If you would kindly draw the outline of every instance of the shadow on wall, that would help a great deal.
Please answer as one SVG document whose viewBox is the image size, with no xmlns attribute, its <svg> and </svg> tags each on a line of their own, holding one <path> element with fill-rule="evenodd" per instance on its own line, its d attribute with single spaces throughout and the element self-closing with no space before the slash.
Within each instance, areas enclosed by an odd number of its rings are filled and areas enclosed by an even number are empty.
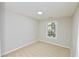
<svg viewBox="0 0 79 59">
<path fill-rule="evenodd" d="M 0 57 L 2 52 L 3 48 L 2 50 L 3 46 L 4 34 L 4 25 L 5 13 L 5 3 L 1 2 L 0 3 Z"/>
</svg>

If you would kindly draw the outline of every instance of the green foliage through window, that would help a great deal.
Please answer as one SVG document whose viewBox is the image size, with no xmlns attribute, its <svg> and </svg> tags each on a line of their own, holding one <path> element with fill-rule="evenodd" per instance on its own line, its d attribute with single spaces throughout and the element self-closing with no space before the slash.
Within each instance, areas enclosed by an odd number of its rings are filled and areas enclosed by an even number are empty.
<svg viewBox="0 0 79 59">
<path fill-rule="evenodd" d="M 55 22 L 49 22 L 48 25 L 48 36 L 51 37 L 55 38 L 56 36 L 56 26 Z"/>
</svg>

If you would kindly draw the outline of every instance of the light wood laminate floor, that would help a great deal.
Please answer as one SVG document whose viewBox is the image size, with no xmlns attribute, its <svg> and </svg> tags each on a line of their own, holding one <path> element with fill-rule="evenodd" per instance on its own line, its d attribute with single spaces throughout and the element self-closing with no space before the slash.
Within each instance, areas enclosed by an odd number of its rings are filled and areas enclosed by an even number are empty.
<svg viewBox="0 0 79 59">
<path fill-rule="evenodd" d="M 66 48 L 61 47 L 54 45 L 49 44 L 47 43 L 41 42 L 37 42 L 33 44 L 22 48 L 8 54 L 3 57 L 69 57 L 70 55 L 70 50 Z"/>
</svg>

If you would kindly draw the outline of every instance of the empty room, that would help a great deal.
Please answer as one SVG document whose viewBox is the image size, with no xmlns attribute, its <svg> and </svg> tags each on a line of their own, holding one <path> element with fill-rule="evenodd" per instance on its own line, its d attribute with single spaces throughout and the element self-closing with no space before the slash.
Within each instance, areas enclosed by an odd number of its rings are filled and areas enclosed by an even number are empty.
<svg viewBox="0 0 79 59">
<path fill-rule="evenodd" d="M 1 41 L 0 48 L 0 56 L 3 57 L 75 57 L 79 56 L 79 35 L 78 31 L 79 33 L 78 27 L 79 29 L 79 3 L 77 2 L 3 2 L 5 3 L 0 2 L 0 12 L 2 16 L 1 15 L 0 18 L 2 17 L 2 20 L 0 22 L 1 26 L 0 32 L 1 30 L 0 43 Z"/>
</svg>

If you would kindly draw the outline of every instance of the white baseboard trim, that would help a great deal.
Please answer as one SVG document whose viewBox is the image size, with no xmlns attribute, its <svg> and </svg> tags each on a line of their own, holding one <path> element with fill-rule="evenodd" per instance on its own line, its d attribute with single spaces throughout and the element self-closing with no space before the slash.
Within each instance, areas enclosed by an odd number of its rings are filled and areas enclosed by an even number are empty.
<svg viewBox="0 0 79 59">
<path fill-rule="evenodd" d="M 33 41 L 28 43 L 16 48 L 6 52 L 2 54 L 2 56 L 15 51 L 26 46 L 28 46 L 38 41 L 39 40 L 35 40 Z"/>
<path fill-rule="evenodd" d="M 70 49 L 70 47 L 63 45 L 57 43 L 51 42 L 44 40 L 40 40 L 40 41 L 51 44 L 55 45 L 66 48 Z"/>
</svg>

